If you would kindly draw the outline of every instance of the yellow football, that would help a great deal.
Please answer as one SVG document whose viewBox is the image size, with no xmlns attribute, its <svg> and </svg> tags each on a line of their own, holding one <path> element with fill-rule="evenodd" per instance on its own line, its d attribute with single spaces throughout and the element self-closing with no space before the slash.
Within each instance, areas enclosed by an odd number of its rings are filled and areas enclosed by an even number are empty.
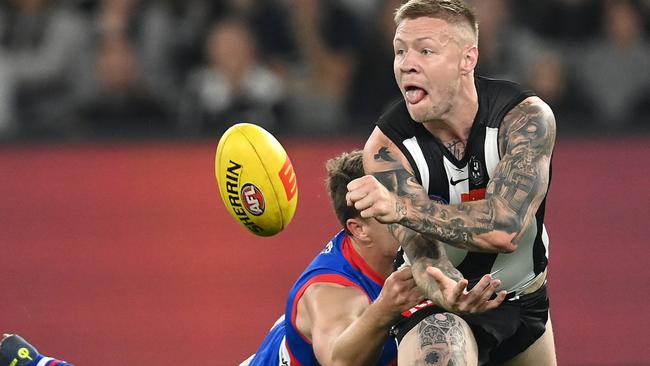
<svg viewBox="0 0 650 366">
<path fill-rule="evenodd" d="M 291 222 L 297 206 L 298 192 L 296 176 L 291 162 L 283 147 L 274 136 L 260 126 L 248 123 L 240 123 L 229 128 L 218 141 L 215 160 L 215 175 L 222 199 L 229 213 L 243 226 L 254 234 L 261 236 L 271 236 L 283 230 Z"/>
</svg>

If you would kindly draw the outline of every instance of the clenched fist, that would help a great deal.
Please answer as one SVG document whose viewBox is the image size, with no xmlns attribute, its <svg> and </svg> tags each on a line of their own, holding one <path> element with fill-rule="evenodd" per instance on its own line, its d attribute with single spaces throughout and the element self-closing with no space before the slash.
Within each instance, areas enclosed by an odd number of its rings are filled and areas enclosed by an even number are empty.
<svg viewBox="0 0 650 366">
<path fill-rule="evenodd" d="M 346 199 L 348 206 L 353 206 L 360 211 L 361 217 L 368 218 L 372 217 L 385 224 L 398 222 L 406 215 L 404 203 L 395 193 L 391 192 L 373 176 L 367 175 L 352 181 L 347 185 L 348 191 L 346 195 Z"/>
</svg>

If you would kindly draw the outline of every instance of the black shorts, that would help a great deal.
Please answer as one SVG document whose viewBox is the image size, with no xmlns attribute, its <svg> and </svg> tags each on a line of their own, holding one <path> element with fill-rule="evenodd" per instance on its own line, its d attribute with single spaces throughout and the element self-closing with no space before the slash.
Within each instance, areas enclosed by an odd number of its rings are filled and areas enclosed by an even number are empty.
<svg viewBox="0 0 650 366">
<path fill-rule="evenodd" d="M 498 365 L 512 358 L 526 349 L 543 335 L 548 318 L 549 300 L 545 283 L 541 288 L 530 294 L 524 295 L 515 300 L 505 301 L 497 308 L 485 313 L 464 315 L 458 315 L 466 321 L 472 330 L 478 346 L 479 358 L 479 365 Z M 406 334 L 422 320 L 430 315 L 445 312 L 445 310 L 436 306 L 428 306 L 411 313 L 410 317 L 405 317 L 394 326 L 392 332 L 399 343 Z"/>
</svg>

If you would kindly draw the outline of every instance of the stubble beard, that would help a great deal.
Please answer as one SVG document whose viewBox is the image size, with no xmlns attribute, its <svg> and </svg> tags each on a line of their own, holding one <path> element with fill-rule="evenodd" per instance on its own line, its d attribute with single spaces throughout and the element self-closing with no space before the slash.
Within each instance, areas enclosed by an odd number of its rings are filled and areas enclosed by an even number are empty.
<svg viewBox="0 0 650 366">
<path fill-rule="evenodd" d="M 417 111 L 412 111 L 409 107 L 409 113 L 414 121 L 421 123 L 430 123 L 444 120 L 447 115 L 452 111 L 453 105 L 453 101 L 458 93 L 459 85 L 454 85 L 451 82 L 440 94 L 443 96 L 438 103 L 431 102 L 431 106 L 423 112 L 418 113 Z M 431 97 L 428 94 L 426 98 Z"/>
</svg>

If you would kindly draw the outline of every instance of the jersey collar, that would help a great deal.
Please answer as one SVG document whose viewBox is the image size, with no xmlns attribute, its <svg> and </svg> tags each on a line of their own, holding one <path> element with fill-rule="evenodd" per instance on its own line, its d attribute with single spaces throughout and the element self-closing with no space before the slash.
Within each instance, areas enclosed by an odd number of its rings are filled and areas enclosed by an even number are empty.
<svg viewBox="0 0 650 366">
<path fill-rule="evenodd" d="M 343 241 L 342 250 L 344 256 L 352 266 L 374 282 L 381 286 L 385 283 L 385 278 L 371 268 L 358 252 L 352 243 L 350 237 L 346 234 Z"/>
</svg>

